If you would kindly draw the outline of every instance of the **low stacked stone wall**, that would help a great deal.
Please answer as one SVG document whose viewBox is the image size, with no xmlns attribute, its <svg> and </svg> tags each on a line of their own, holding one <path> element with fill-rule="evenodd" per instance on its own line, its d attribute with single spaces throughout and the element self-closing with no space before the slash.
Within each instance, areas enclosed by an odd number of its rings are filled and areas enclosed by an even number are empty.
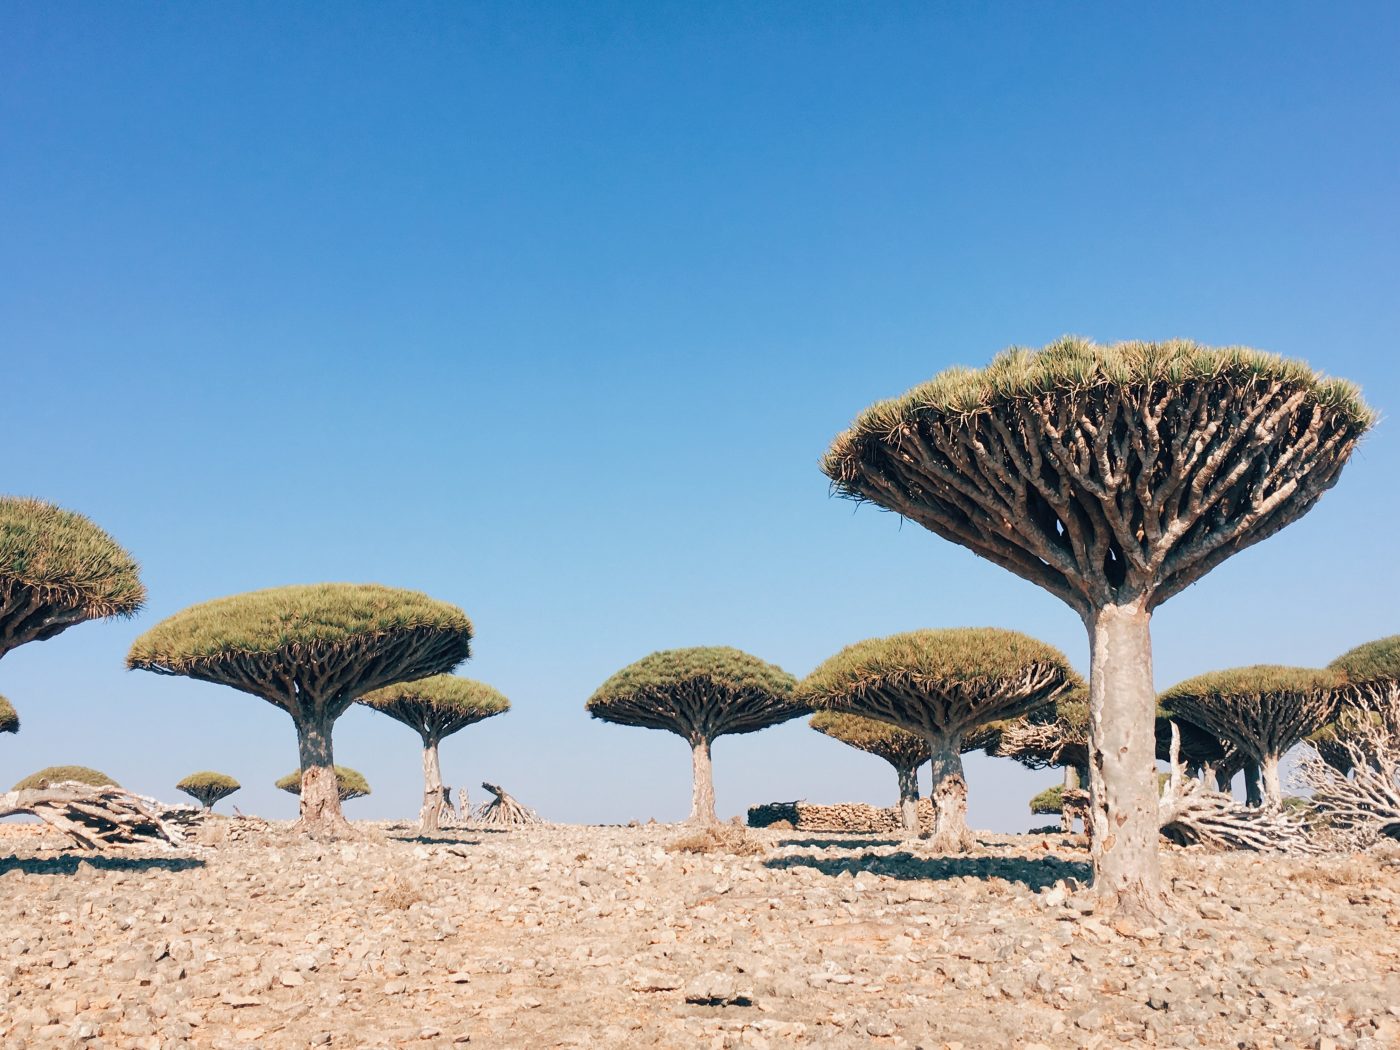
<svg viewBox="0 0 1400 1050">
<path fill-rule="evenodd" d="M 899 810 L 895 807 L 880 808 L 864 803 L 815 804 L 800 801 L 758 805 L 749 808 L 747 818 L 749 827 L 762 828 L 785 822 L 800 831 L 832 833 L 891 833 L 902 831 Z M 928 799 L 919 799 L 918 806 L 921 829 L 930 830 L 932 826 L 932 802 Z"/>
</svg>

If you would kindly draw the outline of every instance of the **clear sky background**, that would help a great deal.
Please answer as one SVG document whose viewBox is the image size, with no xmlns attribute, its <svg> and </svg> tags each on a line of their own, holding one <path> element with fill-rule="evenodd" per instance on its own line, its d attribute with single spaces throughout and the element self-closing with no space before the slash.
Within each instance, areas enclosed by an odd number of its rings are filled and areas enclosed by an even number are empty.
<svg viewBox="0 0 1400 1050">
<path fill-rule="evenodd" d="M 253 588 L 330 579 L 416 587 L 465 608 L 479 632 L 467 673 L 505 691 L 515 709 L 444 744 L 447 782 L 498 781 L 550 819 L 679 819 L 689 807 L 689 755 L 678 737 L 590 721 L 582 703 L 611 672 L 657 648 L 731 643 L 801 675 L 848 642 L 921 626 L 1002 625 L 1043 637 L 1087 671 L 1086 633 L 1075 615 L 1050 595 L 892 515 L 831 498 L 816 460 L 859 410 L 955 364 L 979 365 L 1008 344 L 1040 345 L 1062 334 L 1252 344 L 1355 380 L 1387 417 L 1400 404 L 1400 9 L 1392 4 L 255 3 L 105 4 L 14 2 L 0 7 L 0 358 L 8 450 L 0 490 L 44 497 L 89 515 L 136 555 L 151 598 L 136 620 L 83 626 L 4 658 L 0 686 L 22 713 L 22 734 L 0 738 L 0 787 L 48 763 L 89 763 L 137 790 L 170 798 L 184 773 L 211 767 L 241 779 L 243 811 L 290 817 L 296 802 L 270 784 L 297 764 L 293 726 L 280 710 L 231 689 L 122 670 L 135 635 L 189 603 Z M 1255 661 L 1320 665 L 1355 643 L 1400 630 L 1400 435 L 1388 417 L 1309 517 L 1225 565 L 1159 610 L 1154 623 L 1157 683 Z M 797 724 L 717 743 L 714 766 L 722 815 L 765 800 L 891 800 L 893 771 Z M 337 725 L 336 758 L 367 773 L 375 794 L 346 808 L 353 817 L 409 816 L 421 797 L 416 735 L 360 708 Z M 978 756 L 969 765 L 973 824 L 1009 830 L 1032 825 L 1025 800 L 1057 776 Z"/>
</svg>

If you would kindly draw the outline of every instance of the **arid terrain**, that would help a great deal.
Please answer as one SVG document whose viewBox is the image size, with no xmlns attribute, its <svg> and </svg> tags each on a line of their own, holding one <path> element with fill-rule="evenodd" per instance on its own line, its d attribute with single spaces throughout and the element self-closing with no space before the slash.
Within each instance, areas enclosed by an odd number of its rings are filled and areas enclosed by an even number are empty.
<svg viewBox="0 0 1400 1050">
<path fill-rule="evenodd" d="M 889 837 L 750 832 L 763 851 L 747 856 L 674 852 L 681 828 L 546 826 L 511 831 L 451 829 L 432 841 L 415 841 L 408 825 L 358 824 L 359 840 L 324 846 L 298 841 L 283 826 L 217 818 L 180 852 L 78 854 L 26 824 L 0 828 L 0 1046 L 23 1048 L 582 1047 L 783 1047 L 1064 1048 L 1115 1047 L 1400 1047 L 1400 861 L 1393 852 L 1304 860 L 1168 851 L 1165 864 L 1179 906 L 1149 930 L 1108 922 L 1074 892 L 1088 872 L 1083 846 L 1059 836 L 982 836 L 978 853 L 950 860 Z"/>
</svg>

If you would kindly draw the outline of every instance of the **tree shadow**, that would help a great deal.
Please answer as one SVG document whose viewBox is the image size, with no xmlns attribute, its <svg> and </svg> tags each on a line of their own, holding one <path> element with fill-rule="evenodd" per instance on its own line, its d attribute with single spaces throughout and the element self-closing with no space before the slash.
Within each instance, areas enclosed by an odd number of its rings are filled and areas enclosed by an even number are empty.
<svg viewBox="0 0 1400 1050">
<path fill-rule="evenodd" d="M 817 849 L 827 848 L 868 849 L 879 846 L 897 846 L 902 844 L 902 840 L 878 838 L 853 837 L 849 838 L 796 838 L 779 840 L 778 845 Z"/>
<path fill-rule="evenodd" d="M 437 845 L 481 845 L 481 835 L 504 834 L 506 829 L 484 828 L 461 832 L 460 836 L 449 833 L 425 836 L 413 834 L 391 834 L 385 837 L 391 840 L 416 844 Z"/>
<path fill-rule="evenodd" d="M 1050 887 L 1060 880 L 1072 878 L 1085 885 L 1090 881 L 1092 869 L 1088 863 L 1049 856 L 1037 858 L 998 856 L 973 856 L 918 857 L 906 852 L 879 854 L 869 852 L 859 856 L 831 858 L 798 855 L 773 858 L 764 862 L 765 866 L 775 869 L 808 867 L 834 877 L 848 872 L 853 875 L 867 873 L 907 880 L 941 881 L 966 877 L 988 880 L 995 878 L 1021 883 L 1036 891 Z"/>
<path fill-rule="evenodd" d="M 101 854 L 82 854 L 67 853 L 54 857 L 38 857 L 0 856 L 0 875 L 15 869 L 30 874 L 74 875 L 84 863 L 97 871 L 147 871 L 154 870 L 183 871 L 205 867 L 205 860 L 189 857 L 135 857 Z"/>
</svg>

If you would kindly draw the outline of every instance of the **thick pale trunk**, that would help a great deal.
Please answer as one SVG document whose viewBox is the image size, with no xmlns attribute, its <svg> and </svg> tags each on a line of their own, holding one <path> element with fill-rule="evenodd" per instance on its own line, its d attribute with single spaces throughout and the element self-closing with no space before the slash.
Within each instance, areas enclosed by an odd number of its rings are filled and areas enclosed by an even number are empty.
<svg viewBox="0 0 1400 1050">
<path fill-rule="evenodd" d="M 917 805 L 919 797 L 916 767 L 897 767 L 899 791 L 899 804 L 902 828 L 907 838 L 917 836 L 920 830 Z"/>
<path fill-rule="evenodd" d="M 1232 792 L 1233 775 L 1224 765 L 1216 766 L 1213 770 L 1207 767 L 1208 772 L 1214 779 L 1216 790 L 1227 794 Z"/>
<path fill-rule="evenodd" d="M 331 730 L 332 722 L 299 723 L 297 727 L 301 773 L 300 816 L 297 827 L 314 837 L 334 837 L 349 831 L 349 826 L 342 813 L 337 782 L 334 769 Z"/>
<path fill-rule="evenodd" d="M 932 755 L 932 775 L 931 800 L 933 804 L 933 827 L 929 842 L 933 848 L 941 852 L 965 852 L 976 844 L 967 825 L 967 789 L 960 752 L 960 738 L 955 737 L 930 737 L 929 742 Z"/>
<path fill-rule="evenodd" d="M 419 834 L 424 835 L 437 832 L 440 827 L 440 815 L 444 802 L 443 787 L 441 777 L 438 741 L 430 737 L 425 737 L 422 758 L 424 778 L 424 794 L 420 817 Z"/>
<path fill-rule="evenodd" d="M 1157 781 L 1155 766 L 1155 717 L 1157 697 L 1153 682 L 1149 612 L 1139 605 L 1105 606 L 1088 622 L 1091 646 L 1090 711 L 1090 834 L 1096 893 L 1108 907 L 1148 919 L 1159 913 L 1163 896 L 1158 849 L 1159 826 Z"/>
<path fill-rule="evenodd" d="M 692 742 L 693 776 L 693 793 L 692 808 L 688 822 L 698 824 L 718 824 L 718 819 L 716 814 L 709 740 L 701 739 Z"/>
<path fill-rule="evenodd" d="M 1080 770 L 1075 765 L 1065 765 L 1064 770 L 1063 790 L 1067 791 L 1080 789 L 1082 785 Z M 1064 833 L 1073 833 L 1074 818 L 1073 811 L 1067 806 L 1062 805 L 1061 818 L 1061 828 Z"/>
<path fill-rule="evenodd" d="M 1262 785 L 1263 805 L 1273 809 L 1279 809 L 1282 804 L 1282 795 L 1279 766 L 1281 758 L 1277 755 L 1265 755 L 1259 766 Z"/>
<path fill-rule="evenodd" d="M 1243 766 L 1246 794 L 1246 804 L 1252 807 L 1259 807 L 1263 805 L 1261 766 L 1253 760 L 1247 760 Z"/>
</svg>

